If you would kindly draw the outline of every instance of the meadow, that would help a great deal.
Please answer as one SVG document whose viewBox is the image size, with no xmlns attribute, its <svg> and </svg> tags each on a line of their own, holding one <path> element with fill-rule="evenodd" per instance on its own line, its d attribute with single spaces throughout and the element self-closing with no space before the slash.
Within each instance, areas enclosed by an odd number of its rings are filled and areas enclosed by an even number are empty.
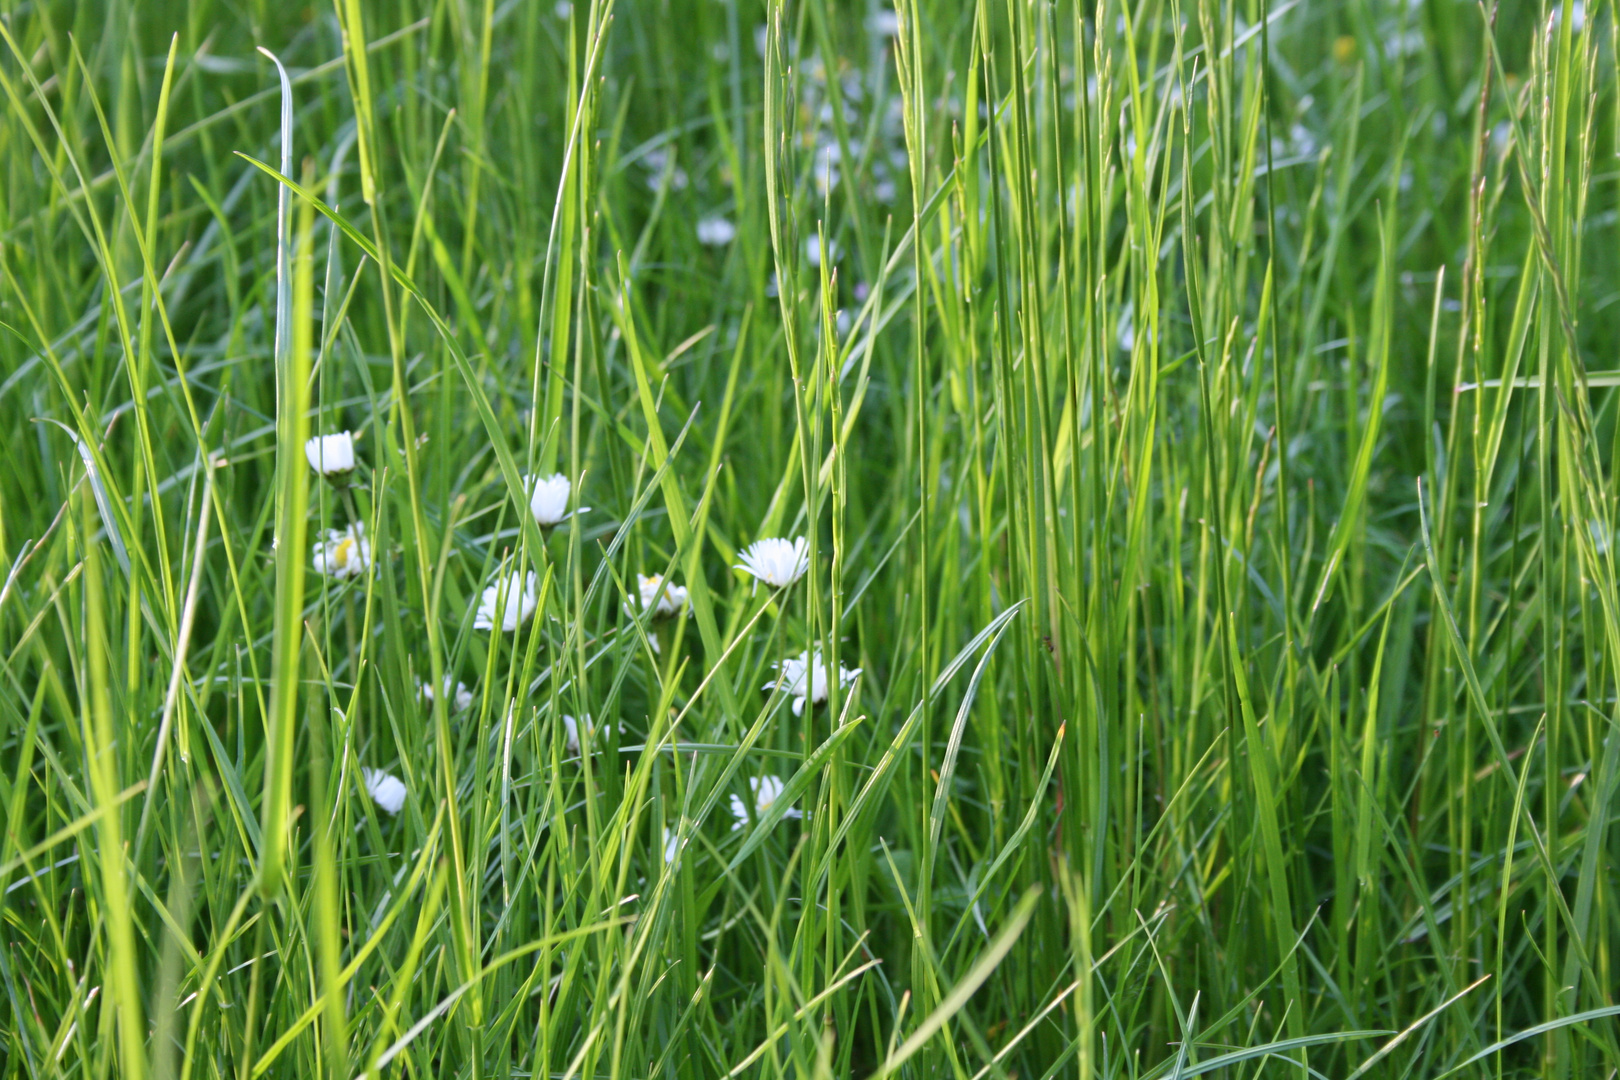
<svg viewBox="0 0 1620 1080">
<path fill-rule="evenodd" d="M 0 0 L 0 1078 L 932 1078 L 1602 1078 L 1620 1071 L 1620 737 L 1620 416 L 1620 22 L 1600 0 L 431 0 Z"/>
</svg>

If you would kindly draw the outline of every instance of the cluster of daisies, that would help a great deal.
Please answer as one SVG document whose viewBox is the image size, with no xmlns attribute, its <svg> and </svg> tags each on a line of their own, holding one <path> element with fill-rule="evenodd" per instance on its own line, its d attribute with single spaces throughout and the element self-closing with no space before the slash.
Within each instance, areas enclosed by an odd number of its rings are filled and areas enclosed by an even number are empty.
<svg viewBox="0 0 1620 1080">
<path fill-rule="evenodd" d="M 346 491 L 356 464 L 354 437 L 350 431 L 310 438 L 304 448 L 309 467 L 341 491 L 353 520 L 346 528 L 326 530 L 311 547 L 314 570 L 337 580 L 363 577 L 373 567 L 373 551 Z M 501 571 L 477 600 L 473 614 L 475 630 L 516 632 L 532 617 L 539 602 L 535 572 Z M 735 568 L 778 591 L 792 586 L 808 571 L 810 559 L 807 539 L 761 538 L 743 551 Z M 762 688 L 790 696 L 794 715 L 829 699 L 830 673 L 820 648 L 776 663 L 777 677 Z M 567 476 L 559 473 L 546 477 L 524 476 L 523 481 L 531 513 L 538 525 L 547 530 L 591 508 L 570 508 L 573 489 Z M 688 611 L 689 591 L 660 575 L 637 574 L 637 594 L 625 603 L 630 616 L 669 619 Z M 408 791 L 402 780 L 382 770 L 363 768 L 362 777 L 373 803 L 392 816 L 402 808 Z M 474 696 L 467 686 L 448 675 L 440 688 L 424 683 L 418 685 L 419 699 L 430 705 L 441 693 L 447 707 L 458 713 L 472 708 Z M 575 757 L 595 741 L 596 728 L 589 717 L 562 716 L 567 749 Z M 752 817 L 761 817 L 784 792 L 783 780 L 769 775 L 749 779 L 754 798 Z M 730 806 L 738 830 L 750 820 L 750 809 L 740 796 L 733 794 Z M 665 862 L 673 862 L 682 843 L 673 832 L 665 830 Z M 847 688 L 861 673 L 838 666 L 838 686 Z M 789 808 L 782 817 L 801 818 L 801 811 Z M 658 639 L 648 638 L 656 652 Z"/>
</svg>

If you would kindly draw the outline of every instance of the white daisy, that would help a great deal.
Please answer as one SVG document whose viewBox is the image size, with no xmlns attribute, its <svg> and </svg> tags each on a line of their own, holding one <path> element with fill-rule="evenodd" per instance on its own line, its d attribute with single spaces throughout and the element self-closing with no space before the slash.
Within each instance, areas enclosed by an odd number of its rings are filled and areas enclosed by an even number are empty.
<svg viewBox="0 0 1620 1080">
<path fill-rule="evenodd" d="M 646 182 L 649 189 L 656 192 L 661 185 L 663 176 L 670 163 L 668 150 L 662 146 L 649 151 L 642 156 L 642 163 L 650 171 Z M 685 170 L 677 165 L 669 171 L 669 184 L 672 191 L 684 190 L 689 185 L 689 178 Z"/>
<path fill-rule="evenodd" d="M 866 24 L 868 31 L 877 36 L 892 37 L 898 35 L 900 28 L 899 17 L 895 11 L 887 9 L 881 9 L 868 18 Z"/>
<path fill-rule="evenodd" d="M 644 575 L 637 573 L 640 609 L 644 611 L 655 609 L 655 614 L 660 617 L 676 615 L 685 609 L 689 598 L 688 590 L 684 587 L 666 582 L 662 575 Z M 631 603 L 626 604 L 632 615 L 639 614 Z"/>
<path fill-rule="evenodd" d="M 451 705 L 454 712 L 461 712 L 471 708 L 475 697 L 464 683 L 454 680 L 452 676 L 446 675 L 443 683 L 446 693 L 446 701 Z M 435 698 L 434 687 L 429 683 L 418 680 L 418 695 L 425 702 L 431 704 Z"/>
<path fill-rule="evenodd" d="M 712 216 L 699 220 L 696 225 L 696 235 L 699 242 L 705 246 L 722 247 L 731 243 L 736 235 L 736 228 L 726 217 Z"/>
<path fill-rule="evenodd" d="M 531 510 L 537 523 L 544 527 L 555 526 L 569 517 L 568 505 L 572 486 L 566 475 L 559 473 L 546 477 L 523 476 L 524 488 L 529 497 Z M 578 512 L 583 513 L 590 508 L 582 506 Z"/>
<path fill-rule="evenodd" d="M 322 538 L 312 545 L 312 564 L 317 572 L 339 580 L 363 576 L 371 566 L 372 554 L 369 543 L 365 537 L 363 523 L 358 522 L 343 530 L 328 530 Z"/>
<path fill-rule="evenodd" d="M 565 747 L 571 755 L 577 756 L 581 754 L 580 730 L 583 726 L 586 742 L 593 742 L 595 731 L 590 715 L 585 715 L 583 724 L 571 715 L 563 715 L 561 719 L 565 730 Z"/>
<path fill-rule="evenodd" d="M 809 565 L 808 543 L 805 538 L 800 537 L 791 542 L 780 538 L 770 538 L 757 541 L 741 554 L 742 562 L 736 566 L 769 585 L 779 588 L 791 585 L 805 573 Z"/>
<path fill-rule="evenodd" d="M 768 775 L 761 777 L 750 777 L 749 784 L 754 796 L 754 817 L 761 817 L 782 794 L 786 786 L 779 777 Z M 747 823 L 749 816 L 747 806 L 739 795 L 733 794 L 730 797 L 730 809 L 736 820 L 731 831 L 739 830 Z M 802 811 L 790 807 L 783 814 L 783 818 L 803 818 Z"/>
<path fill-rule="evenodd" d="M 580 753 L 582 733 L 586 743 L 593 745 L 599 741 L 606 730 L 605 725 L 598 725 L 589 713 L 580 719 L 565 714 L 560 717 L 565 733 L 565 747 L 571 754 L 576 755 Z M 618 722 L 617 730 L 622 741 L 630 732 L 626 725 L 622 720 Z"/>
<path fill-rule="evenodd" d="M 810 237 L 806 242 L 805 248 L 807 260 L 812 268 L 820 268 L 822 258 L 820 237 Z M 842 252 L 835 241 L 828 241 L 827 248 L 828 256 L 831 262 L 835 263 L 839 261 Z"/>
<path fill-rule="evenodd" d="M 355 468 L 354 438 L 351 432 L 345 431 L 340 433 L 314 437 L 307 440 L 304 447 L 306 458 L 311 468 L 323 476 L 330 477 L 346 474 Z"/>
<path fill-rule="evenodd" d="M 494 630 L 498 619 L 500 628 L 506 631 L 515 631 L 532 615 L 537 604 L 536 575 L 532 571 L 520 576 L 514 571 L 501 576 L 494 585 L 485 588 L 477 607 L 474 625 L 477 630 Z"/>
<path fill-rule="evenodd" d="M 776 680 L 765 685 L 764 689 L 769 690 L 780 687 L 788 694 L 794 697 L 793 708 L 794 715 L 802 715 L 807 698 L 812 705 L 826 702 L 829 691 L 827 669 L 821 652 L 818 648 L 812 656 L 809 651 L 776 664 L 779 674 Z M 849 685 L 860 673 L 860 669 L 848 670 L 839 665 L 838 672 L 840 688 Z"/>
<path fill-rule="evenodd" d="M 362 768 L 362 776 L 369 796 L 378 807 L 390 815 L 396 815 L 403 806 L 407 793 L 406 785 L 398 778 L 384 771 L 370 768 Z"/>
</svg>

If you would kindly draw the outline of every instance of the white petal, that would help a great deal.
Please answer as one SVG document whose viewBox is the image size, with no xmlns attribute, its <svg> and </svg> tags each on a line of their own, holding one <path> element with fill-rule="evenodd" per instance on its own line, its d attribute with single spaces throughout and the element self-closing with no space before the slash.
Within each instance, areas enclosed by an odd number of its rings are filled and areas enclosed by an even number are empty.
<svg viewBox="0 0 1620 1080">
<path fill-rule="evenodd" d="M 719 247 L 727 245 L 735 238 L 736 228 L 729 220 L 718 216 L 701 219 L 697 224 L 696 229 L 697 240 L 703 245 Z"/>
<path fill-rule="evenodd" d="M 473 704 L 474 696 L 464 683 L 454 680 L 452 675 L 445 675 L 444 686 L 447 692 L 447 701 L 455 712 L 465 711 Z M 432 684 L 418 680 L 418 694 L 426 702 L 430 704 L 436 699 Z"/>
<path fill-rule="evenodd" d="M 525 489 L 529 495 L 531 511 L 539 525 L 550 527 L 559 523 L 567 518 L 571 484 L 566 475 L 559 473 L 543 477 L 524 476 Z"/>
<path fill-rule="evenodd" d="M 818 704 L 827 700 L 829 688 L 824 658 L 819 649 L 812 653 L 808 651 L 777 663 L 778 677 L 776 681 L 765 685 L 766 690 L 780 688 L 786 694 L 795 698 L 794 707 L 795 715 L 801 715 L 806 702 Z M 859 673 L 859 669 L 851 671 L 839 666 L 839 686 L 848 686 Z"/>
<path fill-rule="evenodd" d="M 330 530 L 312 546 L 312 565 L 317 572 L 340 580 L 363 576 L 372 564 L 372 550 L 365 536 L 363 523 L 358 522 L 344 530 Z"/>
<path fill-rule="evenodd" d="M 375 804 L 386 813 L 394 816 L 403 807 L 407 793 L 406 785 L 398 778 L 384 771 L 364 767 L 362 774 L 369 795 Z"/>
<path fill-rule="evenodd" d="M 866 25 L 869 32 L 875 35 L 892 37 L 898 34 L 900 29 L 899 20 L 896 12 L 888 9 L 882 9 L 868 18 Z"/>
<path fill-rule="evenodd" d="M 677 614 L 685 608 L 689 598 L 688 589 L 668 582 L 660 575 L 644 575 L 637 573 L 639 601 L 641 610 L 654 609 L 657 616 L 669 616 Z M 632 608 L 631 615 L 639 614 Z"/>
<path fill-rule="evenodd" d="M 352 433 L 346 431 L 341 433 L 313 437 L 306 441 L 304 449 L 307 461 L 312 469 L 324 476 L 338 475 L 351 471 L 355 466 L 354 444 Z"/>
<path fill-rule="evenodd" d="M 807 571 L 809 562 L 807 542 L 802 536 L 791 542 L 780 538 L 762 539 L 749 546 L 741 555 L 742 562 L 738 566 L 758 579 L 774 587 L 781 588 L 792 584 Z"/>
<path fill-rule="evenodd" d="M 474 625 L 477 630 L 493 630 L 498 618 L 503 631 L 514 631 L 529 619 L 537 606 L 536 575 L 531 571 L 520 577 L 515 571 L 497 579 L 497 583 L 483 589 L 476 611 Z"/>
<path fill-rule="evenodd" d="M 564 715 L 562 721 L 566 731 L 565 740 L 565 747 L 571 754 L 578 755 L 581 749 L 579 738 L 577 721 L 571 715 Z"/>
</svg>

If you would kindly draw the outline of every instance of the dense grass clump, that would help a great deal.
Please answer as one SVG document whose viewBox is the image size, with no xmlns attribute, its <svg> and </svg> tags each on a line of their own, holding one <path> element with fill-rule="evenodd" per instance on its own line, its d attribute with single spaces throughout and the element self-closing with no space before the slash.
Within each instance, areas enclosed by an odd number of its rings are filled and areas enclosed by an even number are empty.
<svg viewBox="0 0 1620 1080">
<path fill-rule="evenodd" d="M 951 1077 L 1606 1077 L 1619 1070 L 1620 691 L 1617 63 L 1615 5 L 1385 0 L 613 0 L 302 4 L 49 0 L 0 6 L 0 993 L 0 1077 Z"/>
</svg>

